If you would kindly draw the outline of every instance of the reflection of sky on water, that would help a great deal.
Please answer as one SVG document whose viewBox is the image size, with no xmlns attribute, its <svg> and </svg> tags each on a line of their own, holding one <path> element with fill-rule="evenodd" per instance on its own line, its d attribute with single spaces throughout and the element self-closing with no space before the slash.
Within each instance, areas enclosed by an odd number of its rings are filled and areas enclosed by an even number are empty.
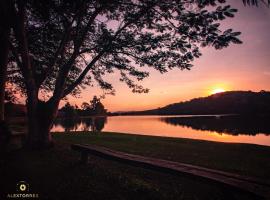
<svg viewBox="0 0 270 200">
<path fill-rule="evenodd" d="M 95 126 L 93 126 L 93 119 L 89 118 L 82 120 L 73 121 L 70 119 L 67 120 L 68 123 L 59 122 L 55 124 L 52 131 L 86 131 L 99 130 L 111 132 L 118 132 L 134 134 L 159 136 L 178 137 L 197 139 L 226 142 L 250 143 L 270 146 L 270 128 L 269 118 L 263 118 L 259 119 L 251 118 L 242 118 L 235 116 L 222 116 L 216 117 L 212 116 L 196 117 L 187 116 L 183 117 L 175 116 L 112 116 L 114 117 L 101 118 L 95 121 Z"/>
<path fill-rule="evenodd" d="M 59 119 L 55 122 L 52 130 L 53 132 L 58 131 L 62 132 L 64 131 L 68 132 L 73 131 L 101 131 L 104 127 L 104 126 L 107 121 L 107 117 L 98 117 L 94 118 L 71 118 Z"/>
</svg>

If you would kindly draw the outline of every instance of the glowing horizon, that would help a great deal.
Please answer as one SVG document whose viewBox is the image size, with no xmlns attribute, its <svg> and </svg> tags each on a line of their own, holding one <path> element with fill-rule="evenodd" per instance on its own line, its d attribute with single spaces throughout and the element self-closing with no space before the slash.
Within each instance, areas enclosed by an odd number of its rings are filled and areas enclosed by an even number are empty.
<svg viewBox="0 0 270 200">
<path fill-rule="evenodd" d="M 211 94 L 215 94 L 224 92 L 227 91 L 222 88 L 215 88 L 217 89 L 213 89 L 210 93 Z"/>
</svg>

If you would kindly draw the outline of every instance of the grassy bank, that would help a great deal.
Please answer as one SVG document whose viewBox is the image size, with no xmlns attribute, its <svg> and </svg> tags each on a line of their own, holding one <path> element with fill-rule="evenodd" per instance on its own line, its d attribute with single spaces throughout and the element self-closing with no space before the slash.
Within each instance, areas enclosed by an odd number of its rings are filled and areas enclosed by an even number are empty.
<svg viewBox="0 0 270 200">
<path fill-rule="evenodd" d="M 192 164 L 205 167 L 227 171 L 239 174 L 261 178 L 266 180 L 270 180 L 270 147 L 257 145 L 225 143 L 190 139 L 147 136 L 116 133 L 103 133 L 95 134 L 88 132 L 77 133 L 68 133 L 64 134 L 60 133 L 54 134 L 55 140 L 69 143 L 92 144 L 103 146 L 124 152 L 147 156 L 180 162 Z"/>
<path fill-rule="evenodd" d="M 269 158 L 270 148 L 261 146 L 238 144 L 229 144 L 183 139 L 167 138 L 110 133 L 102 133 L 96 134 L 84 132 L 86 133 L 60 133 L 52 135 L 56 142 L 55 148 L 48 150 L 37 152 L 31 152 L 24 150 L 10 153 L 5 159 L 1 159 L 0 179 L 1 191 L 0 199 L 4 199 L 6 194 L 16 192 L 16 183 L 21 180 L 25 181 L 29 184 L 31 192 L 40 194 L 41 199 L 120 199 L 136 200 L 139 199 L 162 199 L 203 200 L 254 199 L 254 197 L 242 192 L 233 190 L 213 183 L 195 179 L 187 176 L 175 176 L 130 166 L 92 156 L 88 165 L 79 165 L 78 160 L 80 155 L 76 152 L 70 150 L 70 143 L 86 143 L 99 145 L 126 152 L 189 163 L 246 174 L 266 179 L 269 175 Z"/>
</svg>

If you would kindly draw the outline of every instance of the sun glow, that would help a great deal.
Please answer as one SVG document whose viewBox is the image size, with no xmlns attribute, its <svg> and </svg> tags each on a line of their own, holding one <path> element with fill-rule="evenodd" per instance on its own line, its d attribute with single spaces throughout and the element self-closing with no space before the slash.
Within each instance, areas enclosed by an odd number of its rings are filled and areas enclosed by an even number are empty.
<svg viewBox="0 0 270 200">
<path fill-rule="evenodd" d="M 225 90 L 221 88 L 216 88 L 212 90 L 211 93 L 211 94 L 222 93 L 220 92 L 225 92 Z"/>
</svg>

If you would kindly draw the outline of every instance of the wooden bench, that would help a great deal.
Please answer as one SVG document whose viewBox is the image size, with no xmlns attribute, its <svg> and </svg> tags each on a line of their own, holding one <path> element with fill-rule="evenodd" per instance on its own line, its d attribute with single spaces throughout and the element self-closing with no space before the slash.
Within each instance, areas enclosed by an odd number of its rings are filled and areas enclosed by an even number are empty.
<svg viewBox="0 0 270 200">
<path fill-rule="evenodd" d="M 132 166 L 136 166 L 168 173 L 179 174 L 184 174 L 193 176 L 205 179 L 219 183 L 239 189 L 264 198 L 266 199 L 270 199 L 270 183 L 257 179 L 226 172 L 206 168 L 182 163 L 147 157 L 131 154 L 121 152 L 113 150 L 103 147 L 92 145 L 86 145 L 75 144 L 71 145 L 72 149 L 81 153 L 81 163 L 87 163 L 89 154 L 103 158 L 127 164 Z"/>
</svg>

